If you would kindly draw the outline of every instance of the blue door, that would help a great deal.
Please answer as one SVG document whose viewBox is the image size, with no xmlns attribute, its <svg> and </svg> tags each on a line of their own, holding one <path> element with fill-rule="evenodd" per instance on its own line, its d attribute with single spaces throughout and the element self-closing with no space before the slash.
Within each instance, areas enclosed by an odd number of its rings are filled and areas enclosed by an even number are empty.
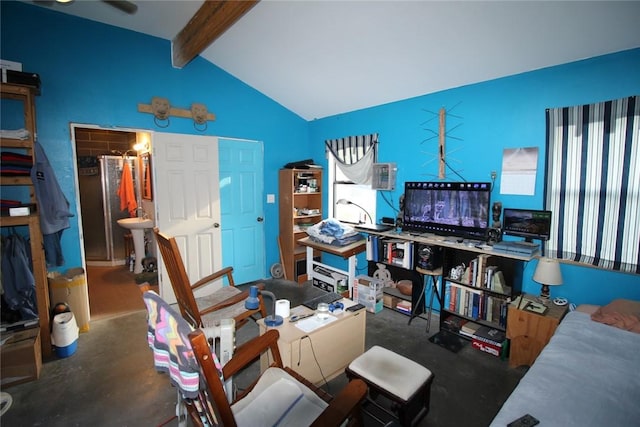
<svg viewBox="0 0 640 427">
<path fill-rule="evenodd" d="M 257 141 L 235 140 L 219 138 L 219 171 L 221 206 L 222 242 L 222 257 L 224 266 L 232 266 L 234 270 L 234 281 L 239 284 L 266 278 L 263 209 L 263 144 Z"/>
</svg>

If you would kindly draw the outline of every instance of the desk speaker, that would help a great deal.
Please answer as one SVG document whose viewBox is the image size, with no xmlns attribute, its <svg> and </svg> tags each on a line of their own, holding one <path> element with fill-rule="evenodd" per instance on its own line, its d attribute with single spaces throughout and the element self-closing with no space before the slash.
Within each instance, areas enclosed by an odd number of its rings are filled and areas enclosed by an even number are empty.
<svg viewBox="0 0 640 427">
<path fill-rule="evenodd" d="M 439 246 L 435 246 L 429 245 L 419 244 L 417 248 L 417 261 L 416 265 L 423 269 L 430 270 L 434 270 L 441 267 L 443 262 L 443 248 Z"/>
<path fill-rule="evenodd" d="M 501 241 L 502 241 L 502 232 L 500 228 L 489 228 L 487 231 L 487 244 L 492 245 Z"/>
</svg>

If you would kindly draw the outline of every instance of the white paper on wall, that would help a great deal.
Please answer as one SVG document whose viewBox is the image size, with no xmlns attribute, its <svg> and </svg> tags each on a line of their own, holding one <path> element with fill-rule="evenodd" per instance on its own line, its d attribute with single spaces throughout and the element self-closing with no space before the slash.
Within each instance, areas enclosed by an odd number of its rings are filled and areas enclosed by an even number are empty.
<svg viewBox="0 0 640 427">
<path fill-rule="evenodd" d="M 534 195 L 535 189 L 538 154 L 538 147 L 528 147 L 524 148 L 520 148 L 504 149 L 503 154 L 500 194 L 527 195 Z"/>
</svg>

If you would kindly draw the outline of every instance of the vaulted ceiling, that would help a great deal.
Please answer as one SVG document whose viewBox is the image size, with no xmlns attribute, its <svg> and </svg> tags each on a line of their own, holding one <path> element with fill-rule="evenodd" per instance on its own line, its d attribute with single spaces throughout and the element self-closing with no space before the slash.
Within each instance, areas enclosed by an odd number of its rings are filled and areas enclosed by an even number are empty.
<svg viewBox="0 0 640 427">
<path fill-rule="evenodd" d="M 192 32 L 174 43 L 173 50 L 185 51 L 187 56 L 174 60 L 188 64 L 189 49 L 243 81 L 307 120 L 324 117 L 488 80 L 624 50 L 640 47 L 640 1 L 382 1 L 360 0 L 343 1 L 281 0 L 263 0 L 246 6 L 231 5 L 232 12 L 224 23 L 218 16 L 198 18 L 205 30 Z M 180 33 L 203 5 L 203 1 L 131 1 L 137 5 L 137 12 L 130 15 L 100 0 L 77 1 L 67 4 L 39 0 L 33 3 L 62 12 L 171 40 Z M 172 61 L 172 53 L 167 51 L 167 61 Z"/>
</svg>

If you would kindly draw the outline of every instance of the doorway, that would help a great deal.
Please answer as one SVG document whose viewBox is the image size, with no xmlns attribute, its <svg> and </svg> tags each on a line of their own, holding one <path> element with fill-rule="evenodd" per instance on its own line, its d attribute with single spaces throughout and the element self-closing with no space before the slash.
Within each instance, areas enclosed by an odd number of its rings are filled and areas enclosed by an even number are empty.
<svg viewBox="0 0 640 427">
<path fill-rule="evenodd" d="M 220 165 L 219 169 L 221 198 L 224 202 L 221 212 L 222 226 L 222 253 L 225 264 L 234 267 L 234 278 L 237 283 L 244 283 L 264 278 L 265 268 L 264 206 L 262 202 L 264 198 L 264 170 L 263 145 L 261 141 L 219 138 L 219 151 Z"/>
<path fill-rule="evenodd" d="M 156 225 L 164 232 L 175 237 L 183 257 L 189 277 L 193 283 L 226 265 L 234 268 L 233 275 L 236 285 L 264 278 L 265 264 L 263 205 L 263 147 L 261 142 L 197 135 L 157 133 L 153 137 L 154 166 L 156 170 L 156 177 L 157 211 L 163 213 L 157 217 Z M 175 301 L 170 283 L 165 278 L 163 264 L 159 262 L 159 276 L 161 296 L 170 303 Z M 205 294 L 224 284 L 218 281 L 214 286 L 201 289 Z"/>
<path fill-rule="evenodd" d="M 133 273 L 130 269 L 130 254 L 127 249 L 127 230 L 117 225 L 117 219 L 129 216 L 127 212 L 120 209 L 119 199 L 117 192 L 123 167 L 125 163 L 131 168 L 134 182 L 138 176 L 137 172 L 138 158 L 133 147 L 139 137 L 136 131 L 104 129 L 88 125 L 72 125 L 71 130 L 76 162 L 76 181 L 81 225 L 82 250 L 87 278 L 90 308 L 92 320 L 126 313 L 144 308 Z"/>
<path fill-rule="evenodd" d="M 128 256 L 124 251 L 124 241 L 125 229 L 114 225 L 113 219 L 127 217 L 126 212 L 120 210 L 117 189 L 122 168 L 125 162 L 137 171 L 137 159 L 133 147 L 137 135 L 131 132 L 107 130 L 103 129 L 73 127 L 73 135 L 75 145 L 78 187 L 84 244 L 84 256 L 88 265 L 112 266 L 123 264 Z"/>
</svg>

